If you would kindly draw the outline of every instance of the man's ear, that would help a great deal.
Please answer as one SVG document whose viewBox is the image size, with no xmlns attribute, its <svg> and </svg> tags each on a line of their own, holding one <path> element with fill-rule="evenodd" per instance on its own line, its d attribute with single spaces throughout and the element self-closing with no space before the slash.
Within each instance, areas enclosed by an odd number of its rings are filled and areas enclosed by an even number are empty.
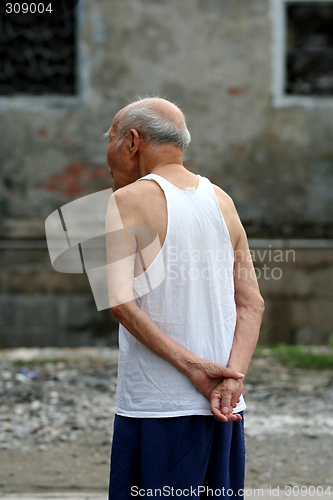
<svg viewBox="0 0 333 500">
<path fill-rule="evenodd" d="M 133 129 L 131 129 L 130 132 L 130 151 L 132 155 L 136 153 L 138 149 L 140 141 L 140 138 L 138 133 L 137 130 Z"/>
</svg>

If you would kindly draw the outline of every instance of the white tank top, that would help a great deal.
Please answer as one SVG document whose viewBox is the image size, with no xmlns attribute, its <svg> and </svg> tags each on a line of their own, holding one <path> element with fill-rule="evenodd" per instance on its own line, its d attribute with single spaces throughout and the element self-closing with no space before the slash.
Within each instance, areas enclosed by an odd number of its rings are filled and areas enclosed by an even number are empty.
<svg viewBox="0 0 333 500">
<path fill-rule="evenodd" d="M 211 181 L 199 175 L 199 185 L 195 191 L 183 191 L 156 174 L 150 174 L 138 180 L 149 179 L 156 181 L 164 192 L 167 204 L 167 230 L 165 240 L 160 253 L 144 273 L 134 279 L 134 296 L 140 295 L 140 281 L 145 274 L 154 270 L 157 262 L 162 263 L 159 257 L 163 257 L 165 278 L 159 285 L 136 299 L 137 305 L 167 334 L 190 351 L 202 358 L 227 366 L 233 341 L 236 322 L 236 312 L 233 275 L 234 254 L 228 230 L 222 214 Z M 119 329 L 119 351 L 118 378 L 115 414 L 131 417 L 168 417 L 190 415 L 211 415 L 210 403 L 183 373 L 144 346 L 120 324 Z M 247 408 L 242 395 L 240 400 L 233 412 L 239 412 Z M 149 277 L 152 283 L 152 272 Z"/>
</svg>

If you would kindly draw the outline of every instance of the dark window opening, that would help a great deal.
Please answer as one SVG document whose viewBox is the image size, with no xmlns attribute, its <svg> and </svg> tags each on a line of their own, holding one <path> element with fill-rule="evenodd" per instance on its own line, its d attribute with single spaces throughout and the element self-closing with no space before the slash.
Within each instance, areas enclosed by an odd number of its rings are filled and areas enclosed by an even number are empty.
<svg viewBox="0 0 333 500">
<path fill-rule="evenodd" d="M 0 33 L 0 95 L 8 96 L 28 95 L 32 96 L 51 95 L 77 95 L 76 68 L 77 61 L 76 46 L 76 7 L 61 16 L 44 24 L 15 33 L 11 28 L 13 21 L 1 8 Z"/>
<path fill-rule="evenodd" d="M 333 2 L 286 2 L 287 32 L 286 75 L 285 94 L 317 96 L 333 96 Z"/>
</svg>

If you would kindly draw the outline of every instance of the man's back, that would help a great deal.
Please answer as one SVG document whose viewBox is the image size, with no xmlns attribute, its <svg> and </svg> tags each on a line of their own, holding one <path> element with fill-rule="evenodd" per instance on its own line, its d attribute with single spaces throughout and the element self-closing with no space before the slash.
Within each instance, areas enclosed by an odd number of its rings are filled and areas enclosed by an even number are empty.
<svg viewBox="0 0 333 500">
<path fill-rule="evenodd" d="M 129 185 L 115 192 L 115 197 L 121 216 L 126 214 L 131 221 L 131 225 L 136 226 L 146 226 L 154 229 L 158 234 L 161 246 L 163 245 L 167 229 L 167 209 L 165 197 L 162 189 L 157 183 L 149 180 L 143 180 Z M 232 200 L 222 189 L 217 186 L 213 185 L 216 196 L 222 213 L 228 229 L 234 251 L 243 232 L 242 226 Z M 154 173 L 159 175 L 181 190 L 186 191 L 186 188 L 197 188 L 199 181 L 198 176 L 184 169 L 179 173 L 179 164 L 177 169 L 173 169 L 172 165 L 159 169 L 155 169 Z"/>
<path fill-rule="evenodd" d="M 141 310 L 151 318 L 160 329 L 184 347 L 198 356 L 226 366 L 230 354 L 236 322 L 236 312 L 233 277 L 234 253 L 227 226 L 221 213 L 213 186 L 208 179 L 200 176 L 193 176 L 199 182 L 188 192 L 172 183 L 164 177 L 154 173 L 144 177 L 136 185 L 145 185 L 140 194 L 150 203 L 143 202 L 144 210 L 131 210 L 135 215 L 131 224 L 154 227 L 161 238 L 163 259 L 156 260 L 156 255 L 152 255 L 149 264 L 145 258 L 144 266 L 148 271 L 134 280 L 134 289 L 138 296 L 137 303 Z M 117 414 L 138 417 L 147 416 L 154 417 L 198 414 L 211 415 L 210 403 L 190 382 L 187 377 L 143 346 L 121 324 L 120 335 L 119 379 L 117 393 Z M 147 290 L 146 278 L 152 280 L 156 274 L 161 276 L 161 266 L 166 276 L 158 287 Z M 242 411 L 245 406 L 242 398 L 235 411 Z M 131 189 L 124 188 L 122 195 L 131 196 Z M 132 196 L 134 204 L 140 186 Z M 178 179 L 178 185 L 184 187 Z"/>
</svg>

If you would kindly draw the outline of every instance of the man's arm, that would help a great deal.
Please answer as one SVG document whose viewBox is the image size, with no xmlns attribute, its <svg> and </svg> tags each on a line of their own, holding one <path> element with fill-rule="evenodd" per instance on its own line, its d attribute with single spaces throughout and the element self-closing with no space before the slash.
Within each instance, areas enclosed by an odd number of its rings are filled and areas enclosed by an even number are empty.
<svg viewBox="0 0 333 500">
<path fill-rule="evenodd" d="M 234 340 L 228 364 L 227 366 L 241 371 L 246 374 L 255 348 L 259 337 L 259 333 L 264 309 L 264 301 L 260 293 L 251 255 L 249 249 L 245 230 L 241 226 L 241 233 L 235 251 L 234 278 L 236 308 L 237 312 L 237 319 Z"/>
<path fill-rule="evenodd" d="M 110 310 L 119 322 L 138 340 L 153 352 L 167 361 L 188 377 L 199 390 L 208 398 L 212 390 L 223 377 L 232 377 L 237 380 L 243 378 L 242 374 L 212 362 L 200 358 L 185 348 L 162 331 L 150 317 L 137 306 L 133 294 L 134 269 L 137 246 L 135 234 L 127 228 L 138 226 L 136 215 L 139 208 L 135 205 L 135 200 L 125 188 L 119 190 L 111 196 L 106 214 L 106 248 L 108 287 Z"/>
<path fill-rule="evenodd" d="M 237 318 L 233 343 L 227 367 L 241 372 L 245 375 L 247 371 L 256 345 L 258 340 L 260 327 L 264 310 L 264 302 L 260 294 L 258 285 L 252 260 L 245 231 L 239 219 L 237 212 L 232 203 L 233 216 L 231 220 L 233 223 L 232 234 L 237 236 L 235 243 L 234 281 Z M 243 391 L 242 380 L 238 381 L 228 379 L 223 381 L 215 387 L 211 394 L 211 408 L 214 415 L 218 418 L 221 414 L 229 416 L 232 412 L 238 401 Z"/>
<path fill-rule="evenodd" d="M 261 322 L 264 311 L 264 302 L 260 294 L 258 285 L 244 229 L 242 228 L 240 236 L 235 251 L 234 279 L 235 287 L 235 297 L 237 316 L 236 327 L 231 351 L 228 364 L 228 367 L 246 374 L 255 348 L 258 341 Z M 243 391 L 243 381 L 239 381 L 226 379 L 216 386 L 210 396 L 212 413 L 218 418 L 221 414 L 226 415 L 231 414 L 239 399 Z"/>
</svg>

